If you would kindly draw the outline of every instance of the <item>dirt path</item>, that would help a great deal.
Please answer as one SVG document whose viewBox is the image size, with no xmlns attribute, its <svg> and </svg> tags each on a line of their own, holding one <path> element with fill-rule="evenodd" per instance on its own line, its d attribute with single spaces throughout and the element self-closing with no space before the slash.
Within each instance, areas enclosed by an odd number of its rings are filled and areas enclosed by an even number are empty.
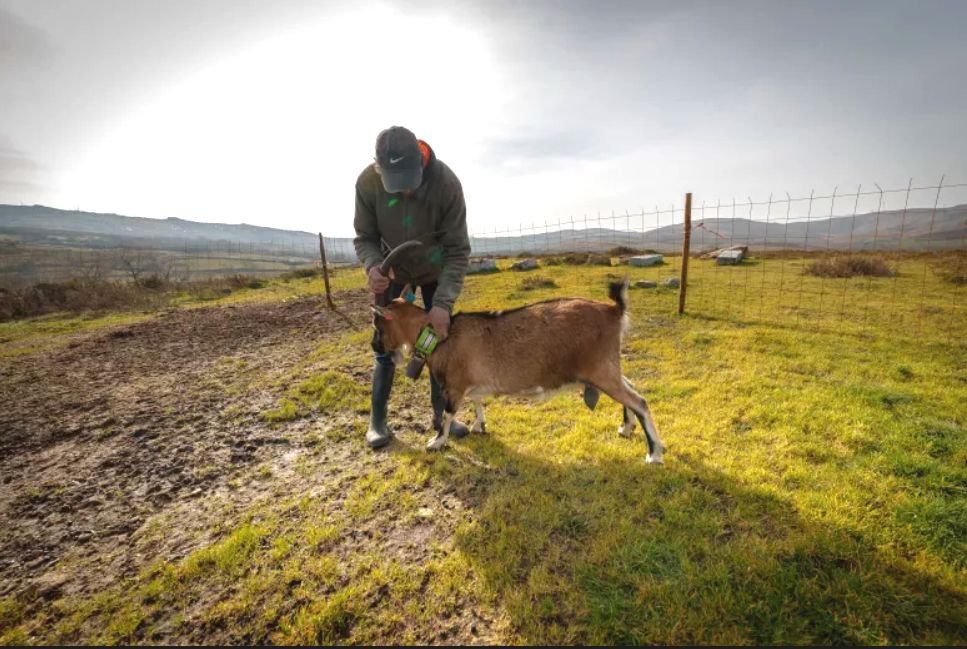
<svg viewBox="0 0 967 649">
<path fill-rule="evenodd" d="M 320 340 L 348 329 L 318 298 L 290 302 L 170 311 L 143 323 L 78 335 L 61 350 L 0 359 L 0 387 L 5 405 L 0 411 L 0 554 L 0 597 L 27 594 L 38 600 L 95 592 L 103 585 L 133 574 L 149 560 L 178 559 L 204 540 L 204 531 L 227 501 L 240 508 L 281 482 L 246 484 L 244 489 L 230 487 L 231 479 L 264 463 L 282 466 L 298 444 L 298 422 L 281 433 L 263 423 L 257 413 L 273 405 L 278 396 L 262 386 L 246 390 L 244 377 L 279 375 L 301 361 Z M 365 296 L 358 292 L 342 295 L 340 303 L 355 321 L 366 323 Z M 144 522 L 168 510 L 176 515 L 171 528 L 161 535 L 149 535 Z"/>
</svg>

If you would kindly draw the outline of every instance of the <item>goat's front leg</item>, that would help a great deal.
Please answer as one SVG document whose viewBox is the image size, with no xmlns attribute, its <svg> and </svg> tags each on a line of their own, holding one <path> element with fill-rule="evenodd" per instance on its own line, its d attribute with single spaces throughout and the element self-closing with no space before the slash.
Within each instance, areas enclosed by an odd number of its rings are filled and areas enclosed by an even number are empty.
<svg viewBox="0 0 967 649">
<path fill-rule="evenodd" d="M 436 451 L 441 450 L 446 444 L 449 435 L 451 424 L 455 415 L 449 411 L 445 411 L 443 417 L 441 432 L 433 437 L 429 440 L 426 447 L 428 451 Z"/>
<path fill-rule="evenodd" d="M 474 399 L 475 415 L 475 422 L 472 429 L 472 432 L 477 433 L 485 433 L 486 431 L 484 412 L 481 399 Z"/>
<path fill-rule="evenodd" d="M 453 402 L 448 399 L 444 409 L 441 432 L 433 437 L 429 440 L 426 447 L 428 451 L 436 451 L 440 450 L 446 445 L 450 431 L 452 422 L 454 421 L 456 408 Z"/>
</svg>

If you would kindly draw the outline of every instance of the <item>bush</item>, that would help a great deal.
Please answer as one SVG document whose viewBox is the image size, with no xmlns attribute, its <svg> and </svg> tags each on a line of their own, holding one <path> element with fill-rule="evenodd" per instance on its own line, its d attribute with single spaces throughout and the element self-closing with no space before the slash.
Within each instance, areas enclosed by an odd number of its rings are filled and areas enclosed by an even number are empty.
<svg viewBox="0 0 967 649">
<path fill-rule="evenodd" d="M 140 279 L 137 282 L 141 287 L 152 290 L 158 290 L 168 288 L 171 283 L 167 278 L 154 274 L 156 275 L 150 275 Z"/>
<path fill-rule="evenodd" d="M 589 254 L 585 253 L 568 253 L 562 256 L 548 257 L 542 260 L 543 264 L 547 266 L 568 265 L 598 265 L 611 266 L 611 258 L 609 255 L 593 253 Z"/>
<path fill-rule="evenodd" d="M 317 277 L 322 275 L 322 267 L 316 267 L 300 268 L 280 274 L 281 279 L 297 279 Z"/>
<path fill-rule="evenodd" d="M 891 277 L 896 274 L 881 257 L 851 256 L 849 257 L 837 257 L 829 259 L 820 259 L 813 262 L 806 267 L 805 272 L 814 276 L 832 278 L 847 278 L 859 276 L 884 277 Z"/>
<path fill-rule="evenodd" d="M 631 256 L 643 254 L 643 251 L 629 247 L 625 246 L 618 246 L 609 250 L 609 251 L 606 253 L 612 257 Z"/>
<path fill-rule="evenodd" d="M 84 312 L 156 307 L 163 299 L 160 292 L 145 288 L 139 284 L 110 281 L 71 280 L 64 282 L 42 282 L 23 289 L 0 289 L 0 321 L 29 317 L 64 311 L 76 313 Z"/>
<path fill-rule="evenodd" d="M 587 258 L 586 263 L 590 265 L 595 265 L 610 266 L 612 265 L 610 256 L 601 254 L 590 254 Z"/>
<path fill-rule="evenodd" d="M 225 283 L 227 283 L 230 288 L 235 289 L 248 288 L 254 285 L 263 286 L 260 280 L 254 276 L 242 274 L 234 274 L 223 279 Z M 216 278 L 215 283 L 220 283 Z"/>
<path fill-rule="evenodd" d="M 558 288 L 558 286 L 551 278 L 540 276 L 531 276 L 524 279 L 519 286 L 520 290 L 528 291 L 529 290 L 535 290 L 545 288 Z"/>
<path fill-rule="evenodd" d="M 957 285 L 963 285 L 967 284 L 967 256 L 960 255 L 956 256 L 950 255 L 942 258 L 933 264 L 934 272 L 946 282 Z"/>
<path fill-rule="evenodd" d="M 179 291 L 185 291 L 197 299 L 206 300 L 216 299 L 240 289 L 258 289 L 265 286 L 265 282 L 253 276 L 240 274 L 188 283 L 176 283 L 157 275 L 150 275 L 133 282 L 76 279 L 62 282 L 41 282 L 29 287 L 17 289 L 0 288 L 0 322 L 60 312 L 76 313 L 155 309 L 163 307 Z"/>
</svg>

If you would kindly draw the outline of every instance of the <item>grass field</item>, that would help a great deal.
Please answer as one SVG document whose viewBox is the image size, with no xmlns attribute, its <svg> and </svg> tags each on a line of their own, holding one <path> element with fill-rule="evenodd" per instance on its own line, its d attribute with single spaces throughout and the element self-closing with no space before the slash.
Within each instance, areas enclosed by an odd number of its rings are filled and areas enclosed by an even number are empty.
<svg viewBox="0 0 967 649">
<path fill-rule="evenodd" d="M 229 414 L 236 435 L 263 429 L 290 442 L 264 461 L 236 468 L 227 483 L 236 493 L 179 552 L 156 550 L 192 504 L 176 500 L 151 510 L 130 549 L 145 553 L 136 570 L 121 571 L 94 593 L 82 569 L 98 559 L 67 554 L 48 570 L 75 571 L 71 587 L 45 598 L 29 588 L 12 589 L 0 601 L 0 639 L 6 643 L 150 643 L 154 642 L 353 643 L 966 644 L 967 623 L 967 287 L 946 282 L 920 258 L 898 260 L 898 277 L 841 280 L 804 276 L 804 259 L 755 260 L 732 269 L 691 261 L 688 315 L 676 316 L 677 289 L 632 289 L 632 328 L 623 349 L 624 372 L 647 399 L 668 449 L 663 466 L 645 465 L 645 440 L 619 438 L 620 407 L 604 398 L 593 413 L 570 391 L 541 403 L 500 397 L 487 404 L 487 432 L 452 441 L 442 454 L 423 451 L 429 411 L 428 385 L 397 376 L 390 413 L 398 438 L 387 450 L 373 454 L 364 447 L 371 356 L 365 311 L 350 312 L 360 325 L 314 341 L 290 363 L 256 371 L 229 354 L 213 365 L 218 390 L 258 405 Z M 459 309 L 497 309 L 565 295 L 606 299 L 609 274 L 660 280 L 678 273 L 676 260 L 660 268 L 566 267 L 468 277 Z M 5 347 L 30 347 L 1 361 L 20 363 L 59 347 L 63 332 L 49 319 L 0 325 Z M 320 280 L 290 280 L 193 306 L 213 310 L 296 301 L 322 292 Z M 361 299 L 362 272 L 341 269 L 333 280 L 341 302 Z M 118 325 L 111 318 L 70 325 L 72 335 Z M 558 288 L 523 289 L 525 276 L 552 276 Z M 241 499 L 251 485 L 260 485 L 260 498 Z"/>
</svg>

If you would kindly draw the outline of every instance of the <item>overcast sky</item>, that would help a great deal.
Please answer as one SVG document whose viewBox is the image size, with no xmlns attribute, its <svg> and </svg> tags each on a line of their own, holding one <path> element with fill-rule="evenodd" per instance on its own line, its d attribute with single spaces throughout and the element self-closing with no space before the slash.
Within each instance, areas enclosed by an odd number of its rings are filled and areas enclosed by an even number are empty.
<svg viewBox="0 0 967 649">
<path fill-rule="evenodd" d="M 694 191 L 698 200 L 831 190 L 835 186 L 905 186 L 911 175 L 918 183 L 967 182 L 967 1 L 935 2 L 536 2 L 244 2 L 237 0 L 0 0 L 0 203 L 31 203 L 133 215 L 262 225 L 350 235 L 354 180 L 372 157 L 376 133 L 391 124 L 403 124 L 427 141 L 463 181 L 472 229 L 680 204 L 683 192 Z"/>
</svg>

